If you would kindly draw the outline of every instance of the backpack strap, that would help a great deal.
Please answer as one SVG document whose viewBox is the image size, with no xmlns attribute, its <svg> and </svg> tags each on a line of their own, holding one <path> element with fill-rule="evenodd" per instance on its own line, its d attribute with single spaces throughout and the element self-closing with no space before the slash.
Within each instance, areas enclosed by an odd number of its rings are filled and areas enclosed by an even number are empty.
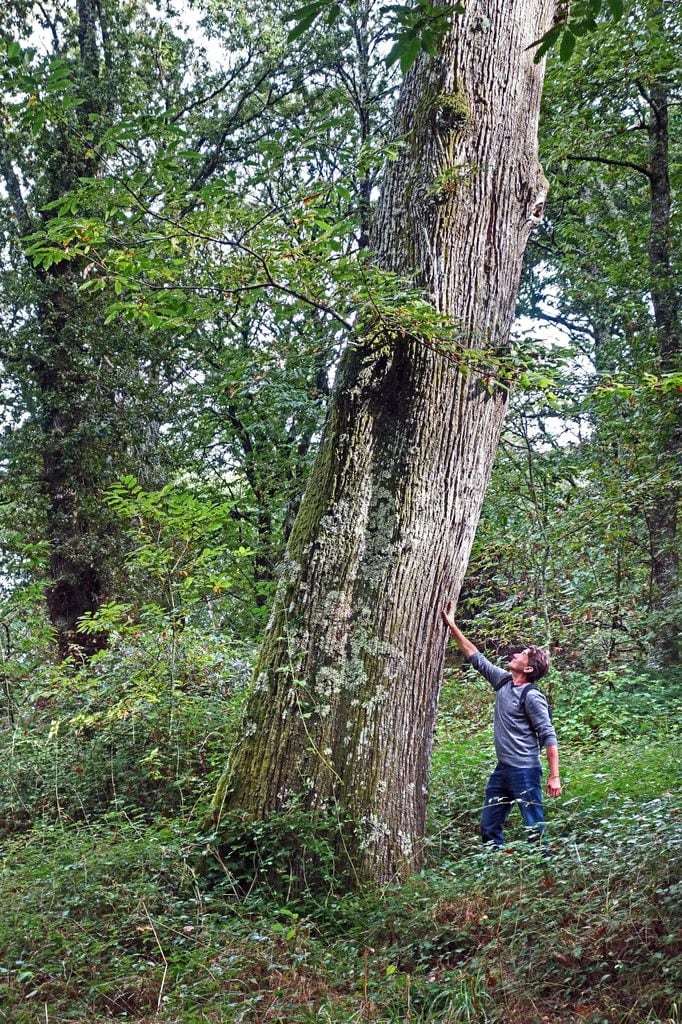
<svg viewBox="0 0 682 1024">
<path fill-rule="evenodd" d="M 539 746 L 540 744 L 540 738 L 528 713 L 526 706 L 526 700 L 528 692 L 531 688 L 538 690 L 540 690 L 534 682 L 530 682 L 524 686 L 521 694 L 519 698 L 519 706 L 523 712 L 537 740 Z"/>
<path fill-rule="evenodd" d="M 519 699 L 519 706 L 524 713 L 531 727 L 536 734 L 539 744 L 542 745 L 541 734 L 537 733 L 526 707 L 526 699 L 530 690 L 535 689 L 547 700 L 546 696 L 533 681 L 525 685 Z M 547 701 L 548 714 L 551 724 L 552 718 L 552 708 Z"/>
<path fill-rule="evenodd" d="M 539 687 L 533 682 L 531 682 L 525 685 L 519 699 L 519 705 L 528 718 L 528 713 L 526 709 L 526 700 L 529 690 L 534 689 L 539 691 Z"/>
</svg>

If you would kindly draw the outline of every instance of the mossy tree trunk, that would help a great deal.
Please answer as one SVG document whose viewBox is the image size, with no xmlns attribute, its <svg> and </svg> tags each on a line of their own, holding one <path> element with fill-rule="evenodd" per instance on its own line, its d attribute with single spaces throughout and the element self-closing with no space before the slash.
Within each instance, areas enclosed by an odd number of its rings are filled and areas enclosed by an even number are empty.
<svg viewBox="0 0 682 1024">
<path fill-rule="evenodd" d="M 651 540 L 652 606 L 657 615 L 655 661 L 667 667 L 679 665 L 680 653 L 678 634 L 679 601 L 678 511 L 680 502 L 679 464 L 682 447 L 682 417 L 678 393 L 662 396 L 658 404 L 658 472 L 651 489 L 651 506 L 647 519 Z M 658 342 L 660 371 L 665 374 L 680 372 L 680 310 L 678 281 L 673 262 L 672 198 L 670 176 L 669 129 L 669 94 L 665 82 L 653 82 L 646 96 L 650 109 L 648 125 L 649 147 L 648 172 L 651 202 L 649 249 L 651 293 Z M 663 17 L 662 5 L 656 5 L 659 18 Z"/>
<path fill-rule="evenodd" d="M 464 376 L 453 359 L 418 336 L 372 339 L 345 352 L 330 406 L 319 455 L 290 538 L 285 566 L 256 671 L 242 736 L 214 799 L 214 815 L 234 807 L 260 819 L 297 801 L 315 813 L 340 811 L 353 823 L 343 836 L 343 847 L 359 879 L 385 881 L 405 877 L 421 865 L 432 738 L 446 634 L 439 612 L 447 598 L 457 595 L 465 571 L 505 411 L 506 392 L 477 371 Z M 379 266 L 417 280 L 437 310 L 454 318 L 458 344 L 499 354 L 507 347 L 527 237 L 541 212 L 546 184 L 536 157 L 537 124 L 543 72 L 528 48 L 551 24 L 552 0 L 472 0 L 455 23 L 439 58 L 421 58 L 405 79 L 396 114 L 396 133 L 407 138 L 399 159 L 387 167 L 371 242 Z"/>
<path fill-rule="evenodd" d="M 84 354 L 93 345 L 89 332 L 93 325 L 82 314 L 87 304 L 78 300 L 81 267 L 59 263 L 45 269 L 27 260 L 31 331 L 28 342 L 4 357 L 19 381 L 20 388 L 37 427 L 42 468 L 39 485 L 45 513 L 45 538 L 49 551 L 46 605 L 61 657 L 77 651 L 88 654 L 102 647 L 106 639 L 100 634 L 85 637 L 77 632 L 79 617 L 98 608 L 101 597 L 102 538 L 93 525 L 83 496 L 94 490 L 89 468 L 95 460 L 89 449 L 93 434 L 99 432 L 83 411 L 94 402 L 89 394 L 93 384 L 84 371 Z M 4 119 L 0 121 L 0 175 L 8 193 L 17 239 L 23 239 L 47 228 L 55 212 L 45 207 L 68 192 L 81 178 L 96 174 L 99 164 L 84 134 L 92 128 L 90 119 L 106 113 L 98 36 L 107 37 L 97 0 L 77 0 L 71 54 L 66 43 L 54 52 L 63 60 L 68 53 L 73 58 L 74 78 L 82 99 L 74 117 L 80 132 L 70 133 L 65 121 L 54 128 L 48 143 L 39 150 L 40 171 L 36 182 L 23 186 L 31 198 L 25 199 L 21 181 L 15 170 L 15 156 L 4 128 Z M 27 174 L 24 167 L 24 180 L 30 182 L 35 170 Z"/>
</svg>

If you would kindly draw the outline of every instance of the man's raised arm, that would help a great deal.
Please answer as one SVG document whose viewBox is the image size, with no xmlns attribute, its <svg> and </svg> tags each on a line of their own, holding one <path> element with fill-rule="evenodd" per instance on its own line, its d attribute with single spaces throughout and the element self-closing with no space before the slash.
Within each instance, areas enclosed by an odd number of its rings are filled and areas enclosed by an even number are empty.
<svg viewBox="0 0 682 1024">
<path fill-rule="evenodd" d="M 461 652 L 467 659 L 474 654 L 479 653 L 477 647 L 466 638 L 454 621 L 454 613 L 455 609 L 454 602 L 450 601 L 442 612 L 442 616 Z"/>
</svg>

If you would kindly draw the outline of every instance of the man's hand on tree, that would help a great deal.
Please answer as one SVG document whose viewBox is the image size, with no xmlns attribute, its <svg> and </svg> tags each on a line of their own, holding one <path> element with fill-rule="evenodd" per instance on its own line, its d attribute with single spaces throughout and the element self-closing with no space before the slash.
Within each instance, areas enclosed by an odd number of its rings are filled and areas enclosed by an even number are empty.
<svg viewBox="0 0 682 1024">
<path fill-rule="evenodd" d="M 442 617 L 446 624 L 452 629 L 457 626 L 454 619 L 455 606 L 454 601 L 450 600 L 442 611 Z"/>
<path fill-rule="evenodd" d="M 477 653 L 477 649 L 473 643 L 467 639 L 458 627 L 454 619 L 455 604 L 454 601 L 449 601 L 441 613 L 443 620 L 449 628 L 454 639 L 463 655 L 468 658 Z"/>
</svg>

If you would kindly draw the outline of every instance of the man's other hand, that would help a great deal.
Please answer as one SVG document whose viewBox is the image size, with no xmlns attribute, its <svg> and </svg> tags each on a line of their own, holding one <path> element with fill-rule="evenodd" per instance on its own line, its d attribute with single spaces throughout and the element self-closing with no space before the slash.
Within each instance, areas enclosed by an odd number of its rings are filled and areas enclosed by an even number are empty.
<svg viewBox="0 0 682 1024">
<path fill-rule="evenodd" d="M 562 788 L 559 776 L 550 776 L 547 783 L 546 791 L 548 796 L 553 797 L 557 797 L 562 793 Z"/>
</svg>

